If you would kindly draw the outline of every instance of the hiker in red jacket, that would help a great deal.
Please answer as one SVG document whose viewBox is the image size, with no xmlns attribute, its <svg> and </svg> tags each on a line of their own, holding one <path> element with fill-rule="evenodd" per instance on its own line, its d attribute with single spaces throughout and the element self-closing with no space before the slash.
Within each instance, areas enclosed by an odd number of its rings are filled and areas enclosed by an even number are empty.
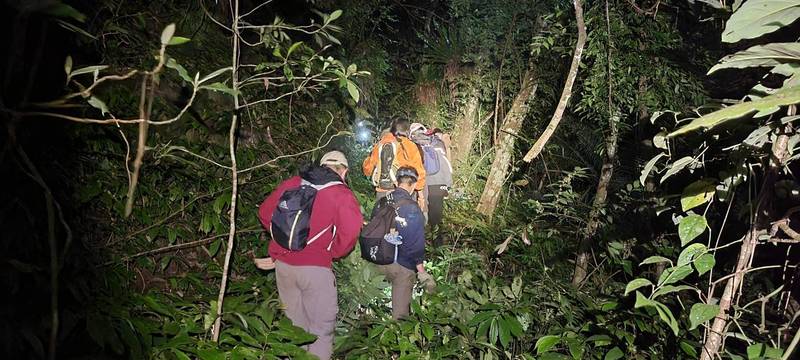
<svg viewBox="0 0 800 360">
<path fill-rule="evenodd" d="M 308 243 L 300 250 L 293 251 L 285 248 L 276 241 L 277 228 L 272 233 L 273 239 L 268 246 L 271 258 L 255 260 L 259 268 L 267 270 L 275 266 L 279 297 L 287 316 L 294 324 L 317 336 L 317 340 L 308 347 L 308 351 L 322 359 L 330 359 L 333 348 L 333 338 L 338 308 L 334 274 L 331 267 L 333 260 L 345 256 L 354 248 L 363 220 L 359 205 L 350 189 L 343 183 L 349 165 L 344 154 L 338 151 L 330 151 L 323 156 L 319 167 L 312 167 L 281 183 L 266 199 L 259 208 L 259 219 L 268 230 L 274 226 L 273 218 L 282 196 L 287 190 L 298 189 L 302 184 L 311 186 L 318 190 L 314 198 L 307 230 Z"/>
</svg>

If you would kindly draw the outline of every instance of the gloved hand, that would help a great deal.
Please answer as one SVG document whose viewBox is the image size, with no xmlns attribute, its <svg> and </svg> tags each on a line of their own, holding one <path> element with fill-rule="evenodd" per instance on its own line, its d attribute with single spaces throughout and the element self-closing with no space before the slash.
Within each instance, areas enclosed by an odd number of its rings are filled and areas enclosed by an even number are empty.
<svg viewBox="0 0 800 360">
<path fill-rule="evenodd" d="M 417 273 L 417 278 L 418 280 L 425 290 L 427 292 L 432 294 L 436 292 L 437 285 L 433 277 L 429 273 L 422 271 Z"/>
<path fill-rule="evenodd" d="M 275 268 L 275 264 L 274 260 L 270 257 L 266 257 L 268 258 L 258 258 L 254 259 L 254 262 L 257 268 L 263 270 L 271 270 Z"/>
</svg>

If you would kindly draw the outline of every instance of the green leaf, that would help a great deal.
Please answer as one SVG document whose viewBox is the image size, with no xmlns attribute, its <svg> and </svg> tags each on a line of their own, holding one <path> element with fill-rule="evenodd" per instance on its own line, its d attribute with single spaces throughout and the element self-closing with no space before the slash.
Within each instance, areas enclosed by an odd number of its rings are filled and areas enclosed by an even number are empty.
<svg viewBox="0 0 800 360">
<path fill-rule="evenodd" d="M 718 64 L 712 67 L 708 72 L 709 75 L 721 69 L 735 68 L 739 69 L 751 67 L 774 67 L 785 63 L 800 62 L 800 43 L 770 43 L 763 45 L 754 46 L 742 51 L 723 57 Z"/>
<path fill-rule="evenodd" d="M 541 354 L 548 351 L 556 345 L 560 341 L 561 337 L 554 335 L 547 335 L 540 338 L 536 341 L 535 346 L 537 354 Z"/>
<path fill-rule="evenodd" d="M 698 358 L 698 354 L 696 348 L 695 350 L 696 345 L 691 344 L 685 340 L 682 340 L 679 342 L 679 346 L 684 353 L 688 355 L 692 358 Z"/>
<path fill-rule="evenodd" d="M 222 83 L 218 82 L 216 82 L 211 84 L 202 86 L 199 88 L 209 90 L 221 92 L 232 96 L 237 96 L 238 92 L 230 88 L 226 85 Z"/>
<path fill-rule="evenodd" d="M 667 262 L 671 264 L 672 262 L 671 260 L 665 257 L 661 256 L 650 256 L 642 261 L 639 265 L 653 264 L 656 263 Z"/>
<path fill-rule="evenodd" d="M 68 55 L 65 60 L 64 67 L 65 73 L 68 75 L 70 75 L 73 64 L 73 60 L 72 60 L 71 56 Z"/>
<path fill-rule="evenodd" d="M 173 58 L 169 58 L 166 63 L 167 67 L 175 70 L 182 79 L 189 83 L 193 83 L 193 79 L 189 76 L 188 71 L 181 65 L 176 62 Z"/>
<path fill-rule="evenodd" d="M 627 284 L 625 289 L 624 296 L 627 296 L 630 292 L 640 288 L 644 286 L 651 286 L 653 285 L 651 281 L 647 279 L 643 278 L 638 278 L 631 281 Z"/>
<path fill-rule="evenodd" d="M 170 42 L 175 32 L 176 27 L 174 23 L 171 23 L 166 26 L 162 32 L 161 37 L 161 44 L 164 45 L 168 45 Z"/>
<path fill-rule="evenodd" d="M 185 37 L 175 36 L 171 38 L 167 45 L 178 45 L 186 43 L 190 41 L 191 39 Z"/>
<path fill-rule="evenodd" d="M 70 73 L 69 78 L 74 77 L 79 75 L 95 73 L 97 71 L 101 71 L 109 67 L 108 65 L 96 65 L 94 66 L 90 66 L 78 69 L 75 70 Z"/>
<path fill-rule="evenodd" d="M 150 295 L 142 296 L 142 299 L 146 306 L 157 313 L 171 317 L 174 316 L 173 312 L 167 307 L 160 303 L 156 300 Z"/>
<path fill-rule="evenodd" d="M 698 275 L 702 275 L 707 272 L 713 268 L 715 264 L 715 260 L 714 255 L 710 253 L 706 253 L 695 259 L 694 265 L 698 273 Z"/>
<path fill-rule="evenodd" d="M 45 13 L 56 17 L 67 18 L 71 18 L 79 22 L 83 23 L 86 19 L 86 15 L 77 10 L 73 7 L 64 3 L 60 2 L 55 2 L 47 7 L 42 11 Z"/>
<path fill-rule="evenodd" d="M 653 139 L 653 145 L 657 148 L 666 150 L 667 149 L 668 149 L 666 136 L 666 132 L 662 131 L 655 135 Z"/>
<path fill-rule="evenodd" d="M 693 272 L 692 267 L 688 265 L 681 266 L 673 267 L 667 269 L 663 272 L 659 278 L 658 283 L 661 286 L 675 283 L 685 278 Z"/>
<path fill-rule="evenodd" d="M 191 360 L 191 359 L 187 354 L 180 350 L 176 348 L 170 349 L 178 360 Z"/>
<path fill-rule="evenodd" d="M 504 318 L 508 326 L 512 336 L 515 338 L 517 338 L 523 335 L 524 331 L 519 321 L 515 316 L 510 316 L 508 315 L 504 317 Z"/>
<path fill-rule="evenodd" d="M 754 39 L 768 33 L 774 32 L 782 27 L 792 23 L 800 17 L 800 2 L 793 0 L 748 0 L 729 18 L 722 34 L 722 42 L 733 43 L 745 39 Z"/>
<path fill-rule="evenodd" d="M 707 221 L 703 215 L 692 214 L 682 218 L 678 226 L 678 234 L 681 241 L 681 246 L 684 246 L 706 231 Z"/>
<path fill-rule="evenodd" d="M 296 42 L 294 43 L 288 48 L 286 57 L 288 58 L 292 53 L 294 51 L 300 46 L 304 43 L 301 40 L 300 42 Z"/>
<path fill-rule="evenodd" d="M 800 86 L 794 86 L 794 87 L 782 89 L 774 94 L 752 101 L 744 102 L 718 110 L 695 119 L 688 124 L 668 134 L 668 138 L 684 134 L 700 129 L 710 129 L 731 120 L 739 118 L 754 112 L 766 111 L 781 106 L 793 104 L 800 102 Z"/>
<path fill-rule="evenodd" d="M 684 168 L 695 161 L 691 156 L 686 156 L 674 162 L 667 171 L 660 181 L 662 183 L 668 178 L 673 175 L 680 171 Z"/>
<path fill-rule="evenodd" d="M 686 211 L 706 203 L 712 199 L 715 192 L 715 184 L 708 180 L 702 179 L 704 180 L 699 180 L 692 183 L 685 188 L 681 196 L 681 202 L 682 210 Z"/>
<path fill-rule="evenodd" d="M 232 67 L 227 67 L 216 70 L 198 81 L 198 83 L 203 83 L 220 75 L 226 72 L 231 71 Z"/>
<path fill-rule="evenodd" d="M 348 80 L 347 83 L 347 89 L 349 94 L 353 100 L 357 103 L 359 102 L 360 95 L 357 87 L 352 81 Z"/>
<path fill-rule="evenodd" d="M 211 257 L 217 256 L 216 255 L 221 247 L 223 241 L 221 240 L 223 239 L 219 239 L 215 241 L 214 241 L 209 248 L 209 252 Z"/>
<path fill-rule="evenodd" d="M 693 261 L 698 256 L 706 253 L 708 249 L 704 244 L 697 243 L 693 243 L 686 247 L 680 254 L 678 259 L 677 266 L 687 265 Z"/>
<path fill-rule="evenodd" d="M 331 22 L 337 19 L 342 15 L 343 11 L 339 9 L 337 9 L 330 14 L 328 18 L 328 22 Z"/>
<path fill-rule="evenodd" d="M 504 348 L 508 348 L 511 340 L 511 333 L 510 328 L 505 318 L 499 318 L 498 320 L 499 334 L 499 338 L 501 343 Z"/>
<path fill-rule="evenodd" d="M 691 308 L 689 318 L 690 322 L 690 326 L 689 330 L 693 330 L 702 324 L 718 315 L 720 309 L 719 305 L 714 304 L 694 303 Z"/>
<path fill-rule="evenodd" d="M 665 295 L 671 293 L 687 290 L 697 290 L 694 287 L 686 285 L 680 285 L 676 286 L 670 285 L 664 285 L 652 294 L 652 298 L 654 299 L 660 296 Z"/>
<path fill-rule="evenodd" d="M 667 156 L 668 155 L 664 153 L 660 153 L 648 161 L 644 167 L 642 171 L 639 179 L 641 184 L 644 185 L 647 178 L 652 170 L 659 159 L 665 156 Z"/>
<path fill-rule="evenodd" d="M 88 101 L 88 102 L 91 106 L 101 111 L 101 114 L 104 115 L 109 112 L 107 106 L 103 101 L 98 98 L 92 95 Z"/>
<path fill-rule="evenodd" d="M 197 349 L 196 354 L 200 360 L 225 360 L 226 357 L 224 352 L 216 349 Z"/>
<path fill-rule="evenodd" d="M 605 354 L 604 359 L 605 360 L 614 360 L 621 359 L 624 355 L 623 351 L 618 347 L 614 347 Z"/>
</svg>

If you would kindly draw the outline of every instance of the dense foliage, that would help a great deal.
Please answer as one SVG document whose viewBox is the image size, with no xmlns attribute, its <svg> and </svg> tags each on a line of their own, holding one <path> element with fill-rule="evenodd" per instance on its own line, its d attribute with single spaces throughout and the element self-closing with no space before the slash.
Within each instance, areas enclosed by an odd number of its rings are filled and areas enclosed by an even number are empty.
<svg viewBox="0 0 800 360">
<path fill-rule="evenodd" d="M 265 256 L 268 236 L 257 219 L 257 206 L 278 183 L 329 149 L 339 149 L 358 165 L 389 120 L 399 114 L 452 132 L 459 142 L 455 185 L 446 203 L 445 225 L 428 233 L 445 238 L 445 246 L 428 249 L 426 266 L 440 285 L 434 294 L 415 289 L 410 319 L 390 321 L 390 291 L 382 275 L 355 252 L 335 264 L 339 304 L 335 357 L 343 359 L 672 359 L 676 358 L 789 359 L 798 342 L 795 245 L 800 237 L 792 225 L 797 216 L 800 188 L 794 177 L 800 78 L 799 4 L 781 0 L 710 1 L 587 1 L 582 4 L 588 38 L 566 113 L 540 157 L 528 164 L 521 159 L 542 132 L 557 103 L 573 56 L 577 25 L 573 4 L 564 2 L 483 0 L 133 1 L 4 2 L 8 51 L 3 64 L 1 170 L 8 185 L 0 197 L 2 287 L 7 289 L 0 321 L 4 341 L 0 351 L 9 358 L 248 359 L 311 358 L 302 348 L 315 338 L 292 324 L 281 311 L 273 272 L 258 270 L 251 260 Z M 520 103 L 526 103 L 492 217 L 474 210 L 489 181 L 504 125 Z M 367 215 L 373 205 L 373 188 L 355 164 L 346 179 Z M 575 282 L 576 256 L 588 244 L 589 274 Z M 518 103 L 527 76 L 535 80 L 534 91 Z"/>
</svg>

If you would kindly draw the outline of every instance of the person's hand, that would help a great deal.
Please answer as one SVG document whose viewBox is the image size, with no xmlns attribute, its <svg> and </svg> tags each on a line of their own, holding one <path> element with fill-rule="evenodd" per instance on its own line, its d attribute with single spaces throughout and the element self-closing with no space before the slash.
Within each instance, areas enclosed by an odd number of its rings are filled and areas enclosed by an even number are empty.
<svg viewBox="0 0 800 360">
<path fill-rule="evenodd" d="M 418 280 L 425 290 L 427 292 L 432 294 L 436 292 L 436 287 L 437 287 L 436 283 L 434 279 L 430 274 L 425 271 L 417 272 L 417 278 Z"/>
<path fill-rule="evenodd" d="M 254 262 L 257 268 L 263 270 L 271 270 L 275 268 L 275 264 L 274 260 L 270 257 L 266 257 L 268 258 L 256 258 L 255 257 Z"/>
</svg>

